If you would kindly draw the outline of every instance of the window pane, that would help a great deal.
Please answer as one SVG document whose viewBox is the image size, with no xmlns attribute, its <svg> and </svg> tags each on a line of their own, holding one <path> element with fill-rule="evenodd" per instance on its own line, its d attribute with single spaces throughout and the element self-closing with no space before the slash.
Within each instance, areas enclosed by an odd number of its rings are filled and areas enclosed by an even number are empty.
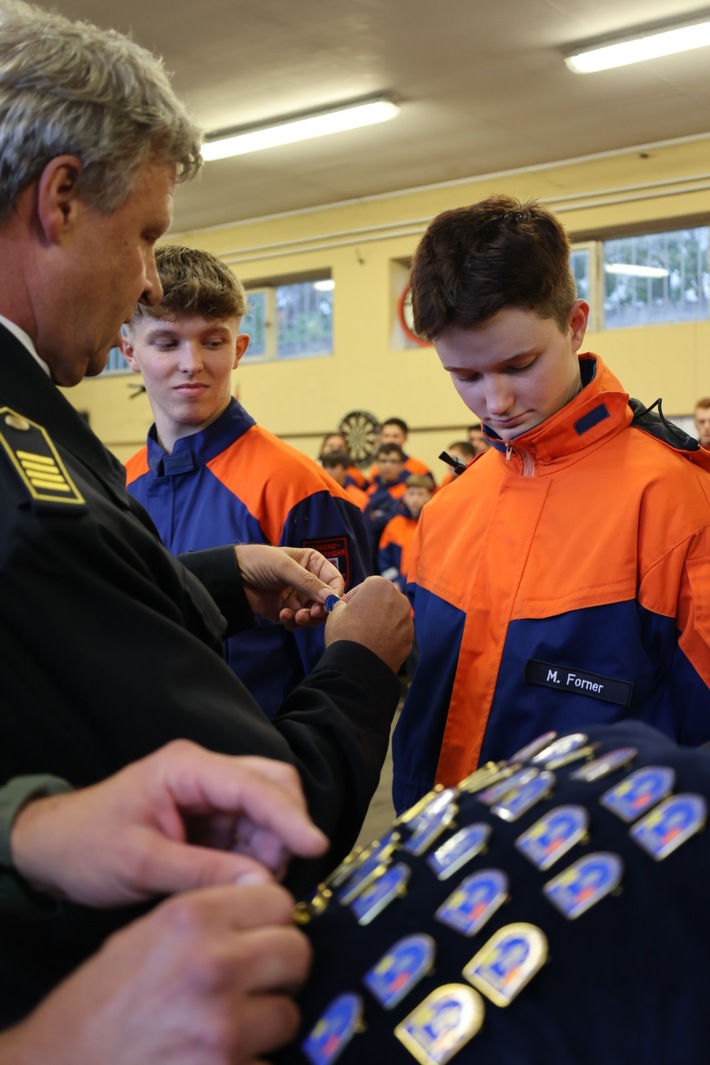
<svg viewBox="0 0 710 1065">
<path fill-rule="evenodd" d="M 604 304 L 605 326 L 611 328 L 707 318 L 710 281 L 708 262 L 708 226 L 691 229 L 622 238 L 604 242 Z"/>
<path fill-rule="evenodd" d="M 121 350 L 117 347 L 110 348 L 107 365 L 102 372 L 107 375 L 116 375 L 133 373 L 123 356 Z"/>
<path fill-rule="evenodd" d="M 575 279 L 577 291 L 577 297 L 581 299 L 589 300 L 590 296 L 590 284 L 589 280 L 590 260 L 590 253 L 588 248 L 581 249 L 573 249 L 571 253 L 571 268 Z"/>
<path fill-rule="evenodd" d="M 276 287 L 277 344 L 277 356 L 281 358 L 305 355 L 328 354 L 332 353 L 332 327 L 333 291 L 319 289 L 320 281 L 308 281 Z"/>
<path fill-rule="evenodd" d="M 242 320 L 241 331 L 250 335 L 250 341 L 245 357 L 263 357 L 266 353 L 266 294 L 262 292 L 247 293 L 247 302 L 248 311 Z"/>
</svg>

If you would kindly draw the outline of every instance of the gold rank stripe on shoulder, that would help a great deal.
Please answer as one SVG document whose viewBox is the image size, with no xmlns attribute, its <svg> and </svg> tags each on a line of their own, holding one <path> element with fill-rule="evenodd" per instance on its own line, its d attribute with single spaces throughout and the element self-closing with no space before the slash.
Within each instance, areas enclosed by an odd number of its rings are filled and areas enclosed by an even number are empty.
<svg viewBox="0 0 710 1065">
<path fill-rule="evenodd" d="M 0 443 L 33 499 L 42 502 L 63 503 L 69 505 L 83 505 L 85 501 L 72 480 L 45 429 L 6 407 L 0 409 Z"/>
</svg>

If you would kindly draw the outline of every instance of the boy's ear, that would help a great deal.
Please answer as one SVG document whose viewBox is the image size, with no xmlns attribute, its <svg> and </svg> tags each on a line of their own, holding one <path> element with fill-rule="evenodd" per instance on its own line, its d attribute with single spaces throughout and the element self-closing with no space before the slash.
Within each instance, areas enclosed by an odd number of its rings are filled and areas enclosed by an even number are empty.
<svg viewBox="0 0 710 1065">
<path fill-rule="evenodd" d="M 134 349 L 131 339 L 122 331 L 120 345 L 121 351 L 124 358 L 134 373 L 141 373 L 141 369 L 135 356 Z"/>
<path fill-rule="evenodd" d="M 237 337 L 235 349 L 235 357 L 233 365 L 233 369 L 237 368 L 242 357 L 245 353 L 249 345 L 250 339 L 249 334 L 243 334 L 239 333 Z"/>
<path fill-rule="evenodd" d="M 578 351 L 581 346 L 585 336 L 588 322 L 589 312 L 589 305 L 585 300 L 579 299 L 573 303 L 568 319 L 569 325 L 571 332 L 571 338 L 574 352 Z"/>
<path fill-rule="evenodd" d="M 44 236 L 50 244 L 60 244 L 70 228 L 81 202 L 77 186 L 82 167 L 80 159 L 72 155 L 61 155 L 50 160 L 44 168 L 38 180 L 37 189 L 37 216 Z"/>
</svg>

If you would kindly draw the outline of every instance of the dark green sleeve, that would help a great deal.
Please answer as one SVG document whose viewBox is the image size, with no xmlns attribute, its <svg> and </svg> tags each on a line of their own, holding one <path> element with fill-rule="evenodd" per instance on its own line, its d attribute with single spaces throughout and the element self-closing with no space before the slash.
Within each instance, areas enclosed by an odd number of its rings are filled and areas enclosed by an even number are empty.
<svg viewBox="0 0 710 1065">
<path fill-rule="evenodd" d="M 33 799 L 73 791 L 70 784 L 58 777 L 47 775 L 32 775 L 13 778 L 4 786 L 0 788 L 0 912 L 17 914 L 23 917 L 36 917 L 54 914 L 58 904 L 33 891 L 20 875 L 14 871 L 10 845 L 10 835 L 16 816 L 23 807 Z"/>
</svg>

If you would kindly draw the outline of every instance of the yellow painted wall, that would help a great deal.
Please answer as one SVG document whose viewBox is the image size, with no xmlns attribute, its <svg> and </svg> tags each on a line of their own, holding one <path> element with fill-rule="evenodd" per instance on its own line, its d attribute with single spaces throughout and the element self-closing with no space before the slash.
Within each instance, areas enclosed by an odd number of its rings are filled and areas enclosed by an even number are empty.
<svg viewBox="0 0 710 1065">
<path fill-rule="evenodd" d="M 412 428 L 408 449 L 443 473 L 437 454 L 473 419 L 455 393 L 432 348 L 395 350 L 402 337 L 396 325 L 396 301 L 406 269 L 399 264 L 410 257 L 429 220 L 442 210 L 502 192 L 543 201 L 560 214 L 573 239 L 607 234 L 610 229 L 667 221 L 669 229 L 689 218 L 702 225 L 710 219 L 710 137 L 496 175 L 202 231 L 170 234 L 170 240 L 207 249 L 226 260 L 246 284 L 269 277 L 330 269 L 335 284 L 333 356 L 244 365 L 234 376 L 244 406 L 260 422 L 314 457 L 322 436 L 352 409 L 367 409 L 380 420 L 393 415 L 405 418 Z M 710 321 L 589 333 L 585 348 L 601 353 L 632 394 L 650 402 L 662 395 L 667 415 L 689 415 L 698 396 L 710 393 Z M 67 393 L 75 406 L 90 413 L 92 427 L 119 458 L 125 459 L 139 446 L 152 419 L 146 395 L 130 398 L 139 379 L 133 376 L 88 380 Z"/>
</svg>

